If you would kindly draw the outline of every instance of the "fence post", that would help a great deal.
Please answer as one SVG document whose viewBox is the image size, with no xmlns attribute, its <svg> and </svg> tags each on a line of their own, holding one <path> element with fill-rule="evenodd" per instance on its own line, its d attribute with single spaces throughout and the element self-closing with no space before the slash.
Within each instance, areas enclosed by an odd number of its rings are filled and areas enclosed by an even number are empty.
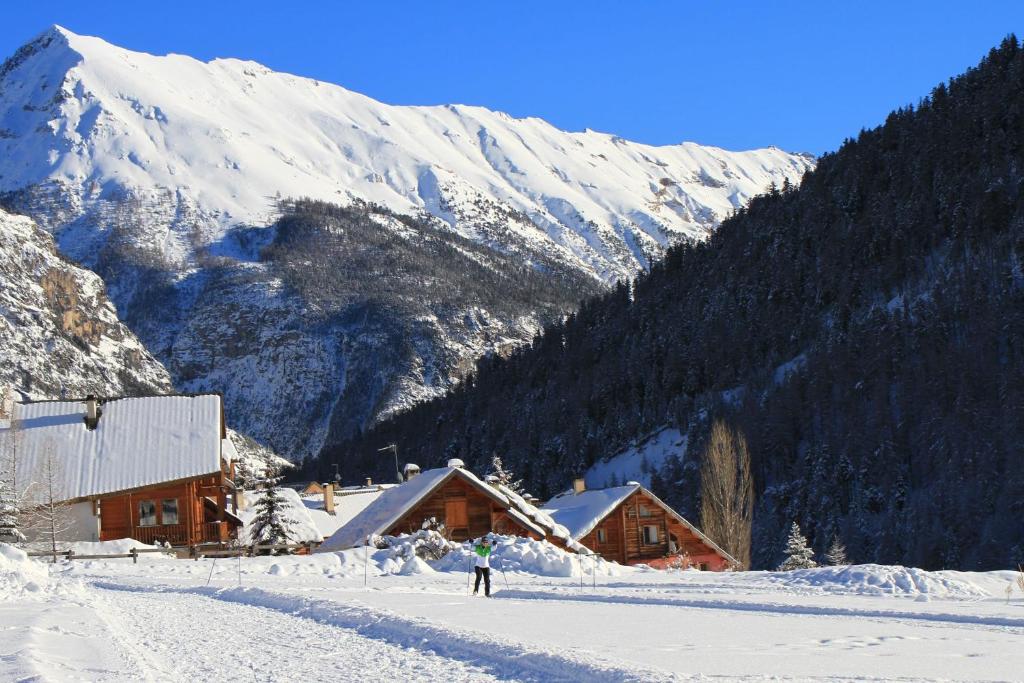
<svg viewBox="0 0 1024 683">
<path fill-rule="evenodd" d="M 138 552 L 137 548 L 131 548 L 130 551 L 130 556 L 131 554 L 133 560 L 133 564 L 137 564 L 138 562 Z"/>
<path fill-rule="evenodd" d="M 67 559 L 70 563 L 72 561 L 74 557 L 74 553 L 73 549 L 69 549 L 67 552 Z"/>
</svg>

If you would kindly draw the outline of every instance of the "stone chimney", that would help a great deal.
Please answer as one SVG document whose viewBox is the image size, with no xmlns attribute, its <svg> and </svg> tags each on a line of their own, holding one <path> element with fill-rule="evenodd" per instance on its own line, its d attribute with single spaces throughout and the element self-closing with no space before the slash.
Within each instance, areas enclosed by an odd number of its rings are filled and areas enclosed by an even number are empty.
<svg viewBox="0 0 1024 683">
<path fill-rule="evenodd" d="M 370 477 L 366 477 L 365 482 L 365 487 L 369 487 L 373 486 L 372 478 Z"/>
<path fill-rule="evenodd" d="M 92 430 L 96 429 L 99 420 L 102 415 L 102 411 L 99 405 L 99 400 L 91 394 L 86 397 L 85 404 L 85 417 L 84 419 L 87 429 Z"/>
<path fill-rule="evenodd" d="M 579 494 L 583 493 L 586 489 L 585 478 L 575 478 L 573 481 L 573 488 L 574 494 Z"/>
<path fill-rule="evenodd" d="M 335 515 L 335 508 L 334 487 L 334 483 L 327 483 L 324 487 L 323 493 L 324 499 L 324 511 L 331 515 Z"/>
<path fill-rule="evenodd" d="M 420 474 L 421 470 L 419 466 L 413 463 L 406 463 L 403 468 L 403 477 L 404 481 L 408 481 L 412 478 Z"/>
</svg>

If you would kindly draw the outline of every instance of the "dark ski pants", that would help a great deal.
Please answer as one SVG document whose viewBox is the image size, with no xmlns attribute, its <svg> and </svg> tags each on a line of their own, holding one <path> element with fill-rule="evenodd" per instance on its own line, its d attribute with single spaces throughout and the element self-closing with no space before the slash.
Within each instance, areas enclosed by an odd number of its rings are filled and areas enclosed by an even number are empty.
<svg viewBox="0 0 1024 683">
<path fill-rule="evenodd" d="M 485 596 L 489 597 L 490 591 L 490 569 L 488 568 L 474 567 L 476 575 L 474 590 L 474 594 L 478 593 L 482 577 L 483 578 L 485 587 Z"/>
</svg>

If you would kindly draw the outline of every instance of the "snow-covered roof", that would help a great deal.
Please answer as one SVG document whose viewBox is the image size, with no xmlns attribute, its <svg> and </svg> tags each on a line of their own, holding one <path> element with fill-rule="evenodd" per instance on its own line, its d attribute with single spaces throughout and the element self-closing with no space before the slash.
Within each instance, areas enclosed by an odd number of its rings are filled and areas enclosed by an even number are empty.
<svg viewBox="0 0 1024 683">
<path fill-rule="evenodd" d="M 48 454 L 52 452 L 56 468 L 59 495 L 62 499 L 71 500 L 143 487 L 165 482 L 212 474 L 221 471 L 222 449 L 230 448 L 226 455 L 232 458 L 234 449 L 223 443 L 220 396 L 211 394 L 192 396 L 158 396 L 113 399 L 100 402 L 102 414 L 95 429 L 89 430 L 84 423 L 84 401 L 49 401 L 18 403 L 14 413 L 19 423 L 17 478 L 20 488 L 40 479 Z M 10 425 L 0 425 L 0 445 L 10 434 Z"/>
<path fill-rule="evenodd" d="M 504 506 L 509 507 L 509 501 L 504 495 L 481 481 L 470 472 L 462 468 L 445 467 L 425 471 L 405 483 L 386 490 L 376 499 L 328 538 L 320 547 L 321 551 L 341 550 L 365 544 L 367 536 L 382 535 L 420 502 L 453 477 L 460 476 Z"/>
<path fill-rule="evenodd" d="M 577 541 L 587 535 L 602 520 L 631 495 L 642 488 L 638 483 L 629 485 L 600 489 L 589 489 L 579 493 L 569 491 L 554 497 L 545 504 L 541 511 L 548 514 L 554 521 L 568 529 L 573 539 Z"/>
<path fill-rule="evenodd" d="M 523 496 L 502 484 L 498 484 L 498 488 L 509 500 L 513 510 L 517 511 L 537 525 L 541 527 L 545 536 L 549 535 L 559 539 L 569 548 L 578 552 L 590 553 L 588 549 L 577 541 L 566 527 L 553 519 L 549 513 L 538 508 L 526 500 Z"/>
</svg>

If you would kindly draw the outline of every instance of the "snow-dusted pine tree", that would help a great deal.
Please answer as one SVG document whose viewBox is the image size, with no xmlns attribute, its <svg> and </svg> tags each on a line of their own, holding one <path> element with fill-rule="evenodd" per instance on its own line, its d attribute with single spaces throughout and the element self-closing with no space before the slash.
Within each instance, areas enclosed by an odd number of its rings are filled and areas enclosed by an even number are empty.
<svg viewBox="0 0 1024 683">
<path fill-rule="evenodd" d="M 20 433 L 20 422 L 15 418 L 13 399 L 9 391 L 0 393 L 0 420 L 6 421 L 6 427 L 0 431 L 0 542 L 11 543 L 19 543 L 25 541 L 25 537 L 21 530 L 19 497 L 16 484 L 16 479 Z"/>
<path fill-rule="evenodd" d="M 837 536 L 834 536 L 831 544 L 826 554 L 825 559 L 830 566 L 836 566 L 849 564 L 846 553 L 846 549 L 844 545 Z"/>
<path fill-rule="evenodd" d="M 501 458 L 495 452 L 492 456 L 490 471 L 490 475 L 496 477 L 498 483 L 518 493 L 522 493 L 522 479 L 514 479 L 514 475 L 505 468 Z"/>
<path fill-rule="evenodd" d="M 14 486 L 6 472 L 0 467 L 0 542 L 11 544 L 20 543 L 26 540 L 19 527 L 19 509 L 18 498 L 14 490 Z"/>
<path fill-rule="evenodd" d="M 779 571 L 813 568 L 818 566 L 813 557 L 813 552 L 807 543 L 798 524 L 793 521 L 787 540 L 785 551 L 787 558 L 779 567 Z"/>
<path fill-rule="evenodd" d="M 250 532 L 250 539 L 253 544 L 268 545 L 284 544 L 289 542 L 293 535 L 291 527 L 298 522 L 287 514 L 284 500 L 276 486 L 283 479 L 276 470 L 268 468 L 266 475 L 261 481 L 263 489 L 262 493 L 255 505 L 256 514 L 253 520 Z"/>
</svg>

